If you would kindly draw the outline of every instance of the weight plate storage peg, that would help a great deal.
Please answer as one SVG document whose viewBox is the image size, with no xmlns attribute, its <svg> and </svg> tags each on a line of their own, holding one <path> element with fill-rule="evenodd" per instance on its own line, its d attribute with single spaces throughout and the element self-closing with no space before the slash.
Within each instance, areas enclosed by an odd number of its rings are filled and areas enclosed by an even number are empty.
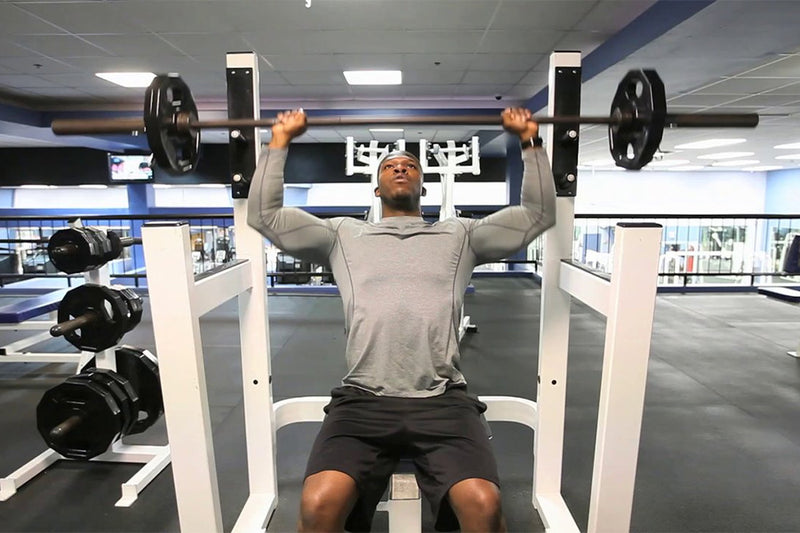
<svg viewBox="0 0 800 533">
<path fill-rule="evenodd" d="M 59 324 L 50 329 L 52 336 L 63 335 L 68 342 L 82 350 L 98 352 L 118 344 L 125 334 L 140 323 L 142 312 L 142 300 L 132 289 L 126 288 L 86 283 L 69 291 L 60 302 L 57 315 Z"/>
<path fill-rule="evenodd" d="M 74 274 L 101 267 L 106 262 L 105 258 L 107 254 L 103 242 L 108 240 L 102 230 L 90 227 L 75 227 L 60 230 L 54 233 L 48 241 L 48 256 L 55 267 L 59 270 L 68 274 Z"/>
<path fill-rule="evenodd" d="M 37 407 L 37 429 L 49 447 L 66 457 L 74 459 L 88 460 L 106 451 L 110 445 L 120 437 L 124 425 L 123 414 L 114 393 L 85 375 L 78 375 L 69 378 L 64 382 L 46 391 Z"/>
</svg>

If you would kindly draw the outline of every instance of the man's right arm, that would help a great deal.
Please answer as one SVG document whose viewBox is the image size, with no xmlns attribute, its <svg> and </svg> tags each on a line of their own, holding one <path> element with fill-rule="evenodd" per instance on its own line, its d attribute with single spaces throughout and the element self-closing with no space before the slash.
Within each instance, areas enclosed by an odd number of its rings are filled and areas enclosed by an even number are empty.
<svg viewBox="0 0 800 533">
<path fill-rule="evenodd" d="M 331 224 L 300 209 L 283 206 L 284 178 L 284 168 L 288 151 L 288 145 L 292 138 L 302 133 L 304 127 L 287 131 L 279 124 L 273 127 L 273 137 L 269 147 L 262 152 L 250 186 L 248 202 L 248 224 L 257 230 L 280 249 L 294 256 L 316 262 L 327 263 L 329 254 L 335 242 L 335 233 Z"/>
</svg>

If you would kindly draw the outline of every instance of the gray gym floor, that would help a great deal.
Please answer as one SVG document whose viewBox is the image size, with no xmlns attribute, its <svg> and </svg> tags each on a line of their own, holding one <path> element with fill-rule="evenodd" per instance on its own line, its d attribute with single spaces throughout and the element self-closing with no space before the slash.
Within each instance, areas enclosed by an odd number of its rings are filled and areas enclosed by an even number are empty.
<svg viewBox="0 0 800 533">
<path fill-rule="evenodd" d="M 800 342 L 800 307 L 753 294 L 660 295 L 657 304 L 631 531 L 642 532 L 800 532 L 800 361 L 785 355 Z M 121 484 L 139 469 L 136 465 L 60 462 L 26 485 L 12 498 L 0 504 L 0 532 L 64 531 L 178 532 L 175 498 L 169 467 L 155 480 L 129 509 L 114 508 Z M 463 368 L 474 393 L 511 395 L 535 399 L 540 290 L 532 281 L 520 279 L 475 279 L 476 293 L 467 297 L 467 310 L 480 329 L 463 342 Z M 277 296 L 269 299 L 275 399 L 328 393 L 345 372 L 341 301 L 337 297 Z M 225 530 L 230 530 L 247 495 L 236 305 L 232 301 L 205 316 L 201 322 Z M 587 521 L 605 319 L 577 302 L 572 311 L 563 484 L 563 495 L 582 529 Z M 66 378 L 73 370 L 69 364 L 0 364 L 0 476 L 5 476 L 45 449 L 35 428 L 35 407 L 43 391 Z M 503 482 L 503 501 L 510 531 L 521 532 L 544 530 L 531 504 L 532 431 L 511 423 L 493 424 L 495 448 Z M 310 423 L 283 428 L 278 435 L 279 506 L 268 529 L 274 532 L 293 531 L 305 461 L 318 425 Z M 124 338 L 125 343 L 154 349 L 147 307 L 142 324 Z M 166 433 L 163 421 L 131 442 L 163 445 Z M 39 346 L 39 351 L 72 350 L 64 341 L 55 339 Z M 388 524 L 384 513 L 377 513 L 373 531 L 385 531 Z M 18 333 L 0 331 L 0 343 L 18 338 Z M 424 526 L 430 531 L 431 518 L 425 513 Z"/>
</svg>

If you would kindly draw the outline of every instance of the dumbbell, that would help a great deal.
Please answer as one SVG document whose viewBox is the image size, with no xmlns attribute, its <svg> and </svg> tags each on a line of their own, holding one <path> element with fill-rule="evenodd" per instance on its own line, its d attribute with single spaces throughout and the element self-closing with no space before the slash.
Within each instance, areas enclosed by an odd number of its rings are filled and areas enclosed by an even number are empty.
<svg viewBox="0 0 800 533">
<path fill-rule="evenodd" d="M 53 265 L 59 270 L 68 274 L 84 272 L 95 269 L 120 256 L 124 247 L 142 243 L 140 238 L 121 237 L 115 232 L 111 230 L 104 231 L 98 228 L 90 227 L 72 227 L 57 231 L 51 236 L 48 242 L 48 255 Z"/>
<path fill-rule="evenodd" d="M 57 318 L 59 323 L 50 329 L 51 336 L 62 336 L 74 346 L 82 350 L 98 352 L 116 345 L 126 333 L 130 331 L 140 322 L 142 313 L 142 301 L 139 295 L 131 289 L 123 287 L 106 286 L 87 283 L 68 291 L 59 304 Z"/>
<path fill-rule="evenodd" d="M 153 425 L 163 415 L 163 403 L 157 359 L 149 351 L 129 346 L 120 346 L 115 351 L 117 371 L 94 368 L 94 360 L 90 361 L 81 373 L 46 391 L 37 407 L 37 429 L 49 447 L 65 457 L 74 459 L 87 460 L 103 453 L 116 441 L 128 435 L 141 433 Z"/>
</svg>

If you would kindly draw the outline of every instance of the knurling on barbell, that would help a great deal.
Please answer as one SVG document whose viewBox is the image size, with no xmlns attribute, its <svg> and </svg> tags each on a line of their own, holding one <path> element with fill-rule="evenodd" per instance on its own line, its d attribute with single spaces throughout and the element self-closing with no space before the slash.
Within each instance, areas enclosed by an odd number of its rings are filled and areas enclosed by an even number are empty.
<svg viewBox="0 0 800 533">
<path fill-rule="evenodd" d="M 694 128 L 753 128 L 759 123 L 759 115 L 752 113 L 684 114 L 671 114 L 667 112 L 664 85 L 655 70 L 631 70 L 622 79 L 613 98 L 610 116 L 538 116 L 531 119 L 543 124 L 605 124 L 609 126 L 609 147 L 616 164 L 624 168 L 637 170 L 649 163 L 661 140 L 665 127 Z M 184 174 L 193 170 L 199 158 L 200 129 L 232 129 L 271 126 L 276 119 L 246 119 L 198 120 L 197 108 L 188 86 L 177 74 L 157 75 L 145 93 L 144 118 L 90 119 L 58 119 L 51 123 L 52 132 L 59 135 L 146 132 L 149 144 L 158 165 L 173 174 Z M 488 115 L 402 116 L 350 116 L 308 117 L 308 126 L 447 125 L 501 125 L 500 114 Z M 577 142 L 577 135 L 571 140 Z"/>
</svg>

